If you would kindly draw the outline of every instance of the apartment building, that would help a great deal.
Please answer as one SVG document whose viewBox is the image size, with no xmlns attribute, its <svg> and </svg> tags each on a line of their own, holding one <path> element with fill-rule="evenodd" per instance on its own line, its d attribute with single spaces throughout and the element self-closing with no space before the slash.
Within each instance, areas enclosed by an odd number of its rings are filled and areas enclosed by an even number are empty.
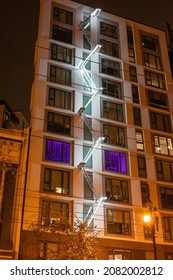
<svg viewBox="0 0 173 280">
<path fill-rule="evenodd" d="M 172 132 L 173 122 L 172 118 L 173 108 L 173 87 L 165 32 L 116 16 L 116 10 L 112 14 L 68 0 L 41 0 L 39 27 L 35 53 L 35 77 L 32 89 L 31 104 L 31 135 L 27 182 L 21 248 L 21 258 L 28 258 L 31 253 L 36 258 L 48 258 L 48 252 L 54 242 L 51 233 L 47 232 L 37 238 L 36 251 L 27 249 L 32 247 L 30 242 L 33 237 L 32 224 L 49 225 L 55 221 L 62 220 L 66 223 L 74 224 L 76 219 L 89 221 L 89 231 L 99 231 L 99 244 L 102 254 L 99 258 L 108 259 L 154 259 L 151 227 L 144 224 L 143 217 L 150 210 L 154 216 L 156 249 L 159 259 L 173 259 L 173 141 Z M 153 203 L 148 209 L 148 201 Z"/>
<path fill-rule="evenodd" d="M 24 196 L 26 175 L 27 160 L 29 139 L 29 127 L 26 120 L 20 112 L 20 117 L 21 121 L 17 118 L 15 114 L 4 100 L 0 100 L 0 259 L 18 259 L 20 243 L 20 237 L 22 222 Z M 21 129 L 21 123 L 25 123 L 25 128 Z"/>
</svg>

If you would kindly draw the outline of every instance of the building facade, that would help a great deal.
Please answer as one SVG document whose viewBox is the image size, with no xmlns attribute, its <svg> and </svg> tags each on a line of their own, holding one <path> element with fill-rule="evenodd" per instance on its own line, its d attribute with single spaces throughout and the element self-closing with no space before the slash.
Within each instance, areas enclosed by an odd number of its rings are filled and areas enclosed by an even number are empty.
<svg viewBox="0 0 173 280">
<path fill-rule="evenodd" d="M 28 153 L 29 137 L 29 126 L 22 129 L 20 129 L 20 121 L 12 111 L 5 101 L 0 100 L 0 259 L 18 259 L 19 255 L 20 241 L 20 236 L 22 223 L 23 213 L 23 208 L 25 185 L 26 177 L 27 157 Z M 27 126 L 27 122 L 23 116 L 23 121 Z"/>
<path fill-rule="evenodd" d="M 33 234 L 31 224 L 49 225 L 60 220 L 72 224 L 78 219 L 82 221 L 86 219 L 90 221 L 89 230 L 98 230 L 102 254 L 100 258 L 109 259 L 154 259 L 150 227 L 144 224 L 143 219 L 144 214 L 148 212 L 148 201 L 152 201 L 157 210 L 158 223 L 156 233 L 158 259 L 173 259 L 173 141 L 172 132 L 173 122 L 172 118 L 173 108 L 173 87 L 166 40 L 165 32 L 101 11 L 72 1 L 64 0 L 47 1 L 41 0 L 39 27 L 35 55 L 35 77 L 32 90 L 31 105 L 31 136 L 27 186 L 24 215 L 21 250 L 21 258 L 29 258 L 24 252 L 27 242 Z M 41 236 L 37 243 L 37 258 L 48 258 L 47 252 L 54 242 L 48 232 L 43 239 Z"/>
</svg>

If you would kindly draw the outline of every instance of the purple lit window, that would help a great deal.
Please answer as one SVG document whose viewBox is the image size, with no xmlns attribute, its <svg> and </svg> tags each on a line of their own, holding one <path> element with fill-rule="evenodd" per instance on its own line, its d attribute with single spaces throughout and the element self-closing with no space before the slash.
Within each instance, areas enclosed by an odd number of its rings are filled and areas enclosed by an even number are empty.
<svg viewBox="0 0 173 280">
<path fill-rule="evenodd" d="M 105 162 L 105 170 L 107 170 L 120 173 L 127 173 L 127 163 L 126 154 L 113 151 L 104 150 Z"/>
<path fill-rule="evenodd" d="M 61 162 L 69 164 L 70 162 L 70 143 L 64 142 L 59 141 L 50 139 L 46 139 L 46 144 L 45 159 L 48 160 L 59 162 Z"/>
</svg>

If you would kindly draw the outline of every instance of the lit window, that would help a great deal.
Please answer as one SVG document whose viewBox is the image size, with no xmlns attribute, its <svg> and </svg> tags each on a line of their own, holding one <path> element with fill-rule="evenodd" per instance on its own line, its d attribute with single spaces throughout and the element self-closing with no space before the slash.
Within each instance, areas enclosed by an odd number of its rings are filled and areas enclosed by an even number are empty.
<svg viewBox="0 0 173 280">
<path fill-rule="evenodd" d="M 69 194 L 70 182 L 70 173 L 69 171 L 46 168 L 44 170 L 44 178 L 43 187 L 43 191 L 47 192 L 51 192 L 57 194 L 62 194 L 66 195 Z"/>
<path fill-rule="evenodd" d="M 137 82 L 137 74 L 136 67 L 132 66 L 129 66 L 129 69 L 130 81 L 135 82 Z"/>
<path fill-rule="evenodd" d="M 107 233 L 110 234 L 127 235 L 131 235 L 131 225 L 130 212 L 128 211 L 123 211 L 112 209 L 107 209 L 106 213 L 107 219 Z"/>
<path fill-rule="evenodd" d="M 57 66 L 51 65 L 50 68 L 50 81 L 53 82 L 66 85 L 71 86 L 71 70 L 63 68 Z"/>
<path fill-rule="evenodd" d="M 42 201 L 42 225 L 49 226 L 53 224 L 57 224 L 57 223 L 63 226 L 63 225 L 67 225 L 69 222 L 69 204 L 67 203 L 58 202 L 48 201 L 44 200 L 46 201 Z"/>
<path fill-rule="evenodd" d="M 114 120 L 118 121 L 123 122 L 123 105 L 121 104 L 110 102 L 106 100 L 102 100 L 102 117 L 105 118 Z"/>
<path fill-rule="evenodd" d="M 48 99 L 48 104 L 49 106 L 53 106 L 59 108 L 69 110 L 73 110 L 73 92 L 71 92 L 63 90 L 53 88 L 49 88 Z"/>
<path fill-rule="evenodd" d="M 160 58 L 161 57 L 157 56 L 151 54 L 145 53 L 143 54 L 144 60 L 144 65 L 149 67 L 161 70 L 161 63 Z"/>
<path fill-rule="evenodd" d="M 105 178 L 105 193 L 108 200 L 113 201 L 124 203 L 129 203 L 129 196 L 128 185 L 128 181 L 115 179 L 113 178 Z"/>
<path fill-rule="evenodd" d="M 155 88 L 165 89 L 165 82 L 164 75 L 157 73 L 146 71 L 145 72 L 145 77 L 146 83 L 148 86 L 157 87 Z"/>
<path fill-rule="evenodd" d="M 113 171 L 114 172 L 127 174 L 127 155 L 124 153 L 117 152 L 113 151 L 105 150 L 104 153 L 105 166 L 105 170 L 109 171 Z"/>
<path fill-rule="evenodd" d="M 154 147 L 155 153 L 167 155 L 173 156 L 173 140 L 171 138 L 155 135 L 153 136 L 154 142 Z"/>
<path fill-rule="evenodd" d="M 115 145 L 125 146 L 125 141 L 124 128 L 110 125 L 106 124 L 103 124 L 103 137 L 105 138 L 104 142 L 108 144 Z"/>
<path fill-rule="evenodd" d="M 144 148 L 143 135 L 142 131 L 140 131 L 136 130 L 136 136 L 137 150 L 144 151 Z"/>
<path fill-rule="evenodd" d="M 108 260 L 132 260 L 132 252 L 129 250 L 127 250 L 123 249 L 125 250 L 115 249 L 109 249 L 108 254 Z"/>
<path fill-rule="evenodd" d="M 45 157 L 46 161 L 47 160 L 64 163 L 69 164 L 70 164 L 71 148 L 71 147 L 70 143 L 66 142 L 59 141 L 51 139 L 46 139 Z"/>
</svg>

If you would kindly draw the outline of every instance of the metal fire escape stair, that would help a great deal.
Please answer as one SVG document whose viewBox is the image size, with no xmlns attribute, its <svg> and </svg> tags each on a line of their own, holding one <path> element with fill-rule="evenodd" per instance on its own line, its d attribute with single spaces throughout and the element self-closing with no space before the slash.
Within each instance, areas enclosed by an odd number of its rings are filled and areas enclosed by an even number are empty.
<svg viewBox="0 0 173 280">
<path fill-rule="evenodd" d="M 92 136 L 94 141 L 93 146 L 88 152 L 84 159 L 80 164 L 79 162 L 78 168 L 80 168 L 83 173 L 86 180 L 91 190 L 92 190 L 95 201 L 95 207 L 93 212 L 93 203 L 90 207 L 84 221 L 85 222 L 87 223 L 87 227 L 89 227 L 96 213 L 102 202 L 102 201 L 106 199 L 105 197 L 101 197 L 97 194 L 89 175 L 86 169 L 85 170 L 85 165 L 89 159 L 92 155 L 94 151 L 104 138 L 102 137 L 97 137 L 93 129 L 92 128 L 90 120 L 87 117 L 84 112 L 85 110 L 91 102 L 98 92 L 100 90 L 102 90 L 102 88 L 98 88 L 96 87 L 85 66 L 93 54 L 98 53 L 101 47 L 101 45 L 96 45 L 93 49 L 91 42 L 91 37 L 90 32 L 86 30 L 87 27 L 90 23 L 90 19 L 93 15 L 93 17 L 97 17 L 99 14 L 101 10 L 100 9 L 96 9 L 84 22 L 81 22 L 80 27 L 83 31 L 85 37 L 90 45 L 92 50 L 85 60 L 80 62 L 78 66 L 78 67 L 82 72 L 91 90 L 91 96 L 89 100 L 85 106 L 80 108 L 78 111 L 78 113 L 82 118 L 84 122 L 88 128 Z"/>
</svg>

